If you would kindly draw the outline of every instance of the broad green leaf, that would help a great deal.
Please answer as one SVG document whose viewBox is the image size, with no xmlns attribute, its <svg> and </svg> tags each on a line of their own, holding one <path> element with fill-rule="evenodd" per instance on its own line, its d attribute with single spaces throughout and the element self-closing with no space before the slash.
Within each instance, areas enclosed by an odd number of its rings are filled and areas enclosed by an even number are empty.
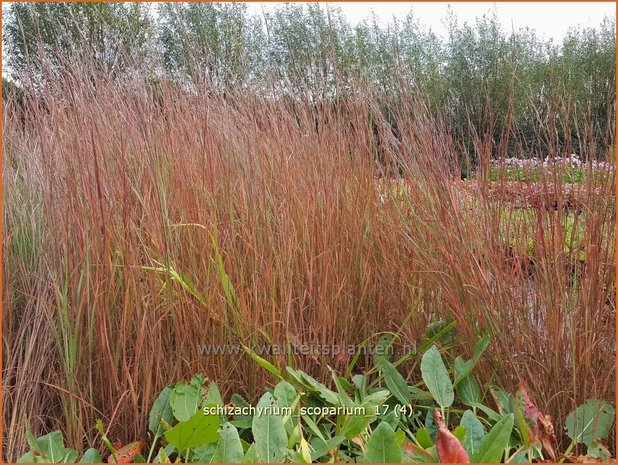
<svg viewBox="0 0 618 465">
<path fill-rule="evenodd" d="M 443 408 L 449 407 L 454 402 L 454 395 L 453 386 L 449 377 L 448 373 L 441 356 L 435 344 L 423 354 L 421 361 L 421 371 L 422 377 L 428 389 L 438 404 Z"/>
<path fill-rule="evenodd" d="M 262 409 L 261 413 L 255 415 L 253 419 L 252 430 L 255 442 L 255 447 L 258 460 L 265 463 L 282 462 L 287 445 L 288 440 L 282 416 L 271 413 L 267 409 L 273 407 L 276 402 L 273 396 L 267 392 L 261 398 L 257 405 L 258 410 Z"/>
<path fill-rule="evenodd" d="M 335 393 L 324 385 L 313 378 L 309 375 L 305 373 L 300 373 L 305 382 L 305 386 L 313 388 L 313 389 L 319 396 L 321 398 L 329 404 L 334 405 L 340 405 L 340 400 L 336 393 Z"/>
<path fill-rule="evenodd" d="M 401 463 L 401 447 L 398 445 L 396 436 L 391 426 L 386 423 L 382 422 L 378 426 L 372 433 L 367 443 L 365 453 L 362 461 L 366 463 Z"/>
<path fill-rule="evenodd" d="M 278 405 L 283 409 L 281 413 L 288 437 L 288 442 L 293 441 L 291 444 L 296 444 L 298 438 L 292 438 L 289 436 L 293 433 L 295 426 L 298 426 L 298 422 L 294 421 L 290 421 L 297 411 L 297 406 L 301 396 L 296 390 L 293 385 L 285 381 L 281 381 L 275 386 L 274 395 Z M 292 449 L 294 445 L 290 445 L 289 448 Z M 299 430 L 298 437 L 301 437 Z"/>
<path fill-rule="evenodd" d="M 477 341 L 474 348 L 473 358 L 465 362 L 461 357 L 457 357 L 454 364 L 456 370 L 456 374 L 454 384 L 456 386 L 467 376 L 469 375 L 478 362 L 482 354 L 489 345 L 490 340 L 488 335 L 484 334 L 482 338 Z"/>
<path fill-rule="evenodd" d="M 433 409 L 427 409 L 425 417 L 424 427 L 429 434 L 431 440 L 435 443 L 438 430 L 438 426 L 436 424 L 434 420 L 434 416 L 432 410 Z"/>
<path fill-rule="evenodd" d="M 467 432 L 466 428 L 461 425 L 458 425 L 452 432 L 453 435 L 458 439 L 459 439 L 462 444 L 464 444 L 467 436 Z"/>
<path fill-rule="evenodd" d="M 434 445 L 434 444 L 427 429 L 428 428 L 422 427 L 416 431 L 415 437 L 419 445 L 424 449 L 426 449 Z"/>
<path fill-rule="evenodd" d="M 457 385 L 461 378 L 465 377 L 469 373 L 471 364 L 472 364 L 472 359 L 466 362 L 461 356 L 457 356 L 454 361 L 453 366 L 455 370 L 455 380 L 454 385 Z"/>
<path fill-rule="evenodd" d="M 214 462 L 213 457 L 218 445 L 217 443 L 210 443 L 199 446 L 192 450 L 192 462 L 199 463 L 210 463 Z"/>
<path fill-rule="evenodd" d="M 180 422 L 186 421 L 193 417 L 198 410 L 203 392 L 203 388 L 192 383 L 187 385 L 183 380 L 175 385 L 170 394 L 170 404 L 174 417 Z"/>
<path fill-rule="evenodd" d="M 602 462 L 607 463 L 611 461 L 611 456 L 610 452 L 607 447 L 597 440 L 591 442 L 587 449 L 588 455 L 600 459 Z"/>
<path fill-rule="evenodd" d="M 479 444 L 476 452 L 471 456 L 471 463 L 499 463 L 502 459 L 509 442 L 514 422 L 514 414 L 509 414 L 501 419 L 483 438 Z"/>
<path fill-rule="evenodd" d="M 241 417 L 241 418 L 237 420 L 233 420 L 229 421 L 232 425 L 241 430 L 250 429 L 252 425 L 252 417 L 246 416 L 248 417 Z"/>
<path fill-rule="evenodd" d="M 32 452 L 28 452 L 18 458 L 16 463 L 46 463 L 46 461 L 42 459 L 41 459 L 39 455 L 34 455 L 34 453 Z"/>
<path fill-rule="evenodd" d="M 244 459 L 244 453 L 238 433 L 235 427 L 228 423 L 227 423 L 222 426 L 219 440 L 212 458 L 212 461 L 218 463 L 242 463 Z"/>
<path fill-rule="evenodd" d="M 163 426 L 160 424 L 159 417 L 169 424 L 174 420 L 174 416 L 170 402 L 170 398 L 172 391 L 171 387 L 167 387 L 161 391 L 161 392 L 153 404 L 149 414 L 149 430 L 154 434 L 159 436 L 163 434 L 164 430 Z"/>
<path fill-rule="evenodd" d="M 469 372 L 464 376 L 461 375 L 465 370 L 465 364 L 461 358 L 462 357 L 457 357 L 454 362 L 455 373 L 455 377 L 458 381 L 455 385 L 458 396 L 462 403 L 469 405 L 472 403 L 479 403 L 482 401 L 482 397 L 480 387 L 475 377 Z"/>
<path fill-rule="evenodd" d="M 395 435 L 397 444 L 401 447 L 402 446 L 404 442 L 406 437 L 405 433 L 401 428 L 397 428 L 395 431 Z"/>
<path fill-rule="evenodd" d="M 52 432 L 40 437 L 36 440 L 42 457 L 54 463 L 59 463 L 64 462 L 65 458 L 70 451 L 70 449 L 66 449 L 64 445 L 64 441 L 62 433 L 59 431 L 54 431 Z"/>
<path fill-rule="evenodd" d="M 467 432 L 464 444 L 466 450 L 471 457 L 477 450 L 481 441 L 485 434 L 484 427 L 472 410 L 466 410 L 463 415 L 460 424 L 465 428 Z"/>
<path fill-rule="evenodd" d="M 515 400 L 512 394 L 499 387 L 495 386 L 490 386 L 490 392 L 494 398 L 497 404 L 499 413 L 502 415 L 506 415 L 515 412 Z"/>
<path fill-rule="evenodd" d="M 79 455 L 77 451 L 72 449 L 67 449 L 67 452 L 63 460 L 64 463 L 74 463 L 78 460 Z"/>
<path fill-rule="evenodd" d="M 365 397 L 363 400 L 362 405 L 367 406 L 376 406 L 380 405 L 385 402 L 390 395 L 390 391 L 383 389 L 373 392 Z"/>
<path fill-rule="evenodd" d="M 483 400 L 483 398 L 479 383 L 474 376 L 468 375 L 458 384 L 456 389 L 459 397 L 462 403 L 466 405 L 472 406 L 473 403 L 481 403 Z"/>
<path fill-rule="evenodd" d="M 218 430 L 220 421 L 219 416 L 213 415 L 206 415 L 200 410 L 193 415 L 188 421 L 181 422 L 168 431 L 164 433 L 165 439 L 176 447 L 182 453 L 188 449 L 215 442 L 219 439 L 219 435 Z"/>
<path fill-rule="evenodd" d="M 338 435 L 326 441 L 318 437 L 313 437 L 311 440 L 311 449 L 312 447 L 311 457 L 312 461 L 316 461 L 320 458 L 328 454 L 332 450 L 338 447 L 346 438 L 342 435 Z"/>
<path fill-rule="evenodd" d="M 361 434 L 376 417 L 379 413 L 377 407 L 383 404 L 390 394 L 388 390 L 381 390 L 366 397 L 360 405 L 365 413 L 364 415 L 351 415 L 347 418 L 340 431 L 346 438 L 351 439 Z"/>
<path fill-rule="evenodd" d="M 408 390 L 411 397 L 413 401 L 433 401 L 433 396 L 428 392 L 418 388 L 414 386 L 408 386 Z"/>
<path fill-rule="evenodd" d="M 85 452 L 81 459 L 80 459 L 79 463 L 102 463 L 103 461 L 102 457 L 101 456 L 97 450 L 93 448 L 88 448 Z"/>
<path fill-rule="evenodd" d="M 296 388 L 295 390 L 294 386 L 286 381 L 281 381 L 274 387 L 274 396 L 277 402 L 280 407 L 292 407 L 295 402 L 297 395 Z"/>
<path fill-rule="evenodd" d="M 394 408 L 392 409 L 389 408 L 389 410 L 386 415 L 379 416 L 380 420 L 387 423 L 395 430 L 399 427 L 400 421 L 402 416 L 406 415 L 402 412 L 396 412 Z"/>
<path fill-rule="evenodd" d="M 258 459 L 256 450 L 255 443 L 254 443 L 250 445 L 250 446 L 247 450 L 244 457 L 244 462 L 247 463 L 257 463 Z"/>
<path fill-rule="evenodd" d="M 594 399 L 590 399 L 567 416 L 566 423 L 567 434 L 570 438 L 578 443 L 582 443 L 589 446 L 593 441 L 606 438 L 614 422 L 615 412 L 614 407 L 607 402 Z"/>
<path fill-rule="evenodd" d="M 375 365 L 381 370 L 384 377 L 385 384 L 398 401 L 404 405 L 408 405 L 412 403 L 412 401 L 406 381 L 393 364 L 389 362 L 386 358 L 378 358 Z"/>
<path fill-rule="evenodd" d="M 364 375 L 357 374 L 352 377 L 352 382 L 360 391 L 362 395 L 365 391 L 367 387 L 367 377 Z"/>
<path fill-rule="evenodd" d="M 326 387 L 326 386 L 319 382 L 309 375 L 299 370 L 296 370 L 290 367 L 285 368 L 292 376 L 294 380 L 306 388 L 311 392 L 316 394 L 327 403 L 331 405 L 340 405 L 340 400 L 336 393 Z"/>
<path fill-rule="evenodd" d="M 219 390 L 217 386 L 214 382 L 209 383 L 206 397 L 202 405 L 208 405 L 213 404 L 219 406 L 223 406 L 224 404 L 222 397 Z"/>
<path fill-rule="evenodd" d="M 290 381 L 292 381 L 296 383 L 299 387 L 305 387 L 304 385 L 304 381 L 301 375 L 302 372 L 300 370 L 296 370 L 289 366 L 285 368 L 287 372 L 291 377 Z"/>
<path fill-rule="evenodd" d="M 375 417 L 371 415 L 368 414 L 364 415 L 350 415 L 346 420 L 341 430 L 341 434 L 342 434 L 348 439 L 352 439 L 361 434 L 368 426 Z"/>
</svg>

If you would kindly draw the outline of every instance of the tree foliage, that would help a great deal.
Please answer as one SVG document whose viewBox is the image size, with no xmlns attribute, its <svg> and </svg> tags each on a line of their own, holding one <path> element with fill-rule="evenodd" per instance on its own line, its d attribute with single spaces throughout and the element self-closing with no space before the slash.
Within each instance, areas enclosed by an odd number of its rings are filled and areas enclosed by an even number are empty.
<svg viewBox="0 0 618 465">
<path fill-rule="evenodd" d="M 230 89 L 246 89 L 273 96 L 286 94 L 295 98 L 305 98 L 315 103 L 336 99 L 360 84 L 378 94 L 382 113 L 397 111 L 397 95 L 402 87 L 419 87 L 433 111 L 445 116 L 461 151 L 474 161 L 484 149 L 490 156 L 515 155 L 543 150 L 538 141 L 548 146 L 559 144 L 562 150 L 586 154 L 575 128 L 587 125 L 595 129 L 591 137 L 599 144 L 609 144 L 615 104 L 615 18 L 607 18 L 596 28 L 573 28 L 560 44 L 540 38 L 535 31 L 525 28 L 514 31 L 503 30 L 494 11 L 476 19 L 474 23 L 460 23 L 451 10 L 446 17 L 447 35 L 443 40 L 419 22 L 413 11 L 384 25 L 374 16 L 352 26 L 337 7 L 317 4 L 284 4 L 258 14 L 250 14 L 245 3 L 160 3 L 154 16 L 143 3 L 12 3 L 8 9 L 5 31 L 9 67 L 14 78 L 29 73 L 44 80 L 78 57 L 92 62 L 100 72 L 117 76 L 134 65 L 172 77 L 185 86 L 206 85 L 211 92 L 224 92 Z M 485 146 L 474 145 L 478 135 L 484 136 Z M 563 118 L 555 116 L 558 108 Z"/>
<path fill-rule="evenodd" d="M 127 69 L 130 64 L 136 61 L 143 61 L 147 55 L 152 25 L 147 6 L 139 3 L 112 3 L 102 2 L 86 3 L 16 2 L 7 9 L 4 30 L 5 43 L 8 55 L 8 65 L 13 75 L 23 75 L 26 71 L 39 77 L 48 78 L 60 69 L 70 65 L 77 60 L 83 60 L 95 67 L 98 72 L 115 75 Z"/>
</svg>

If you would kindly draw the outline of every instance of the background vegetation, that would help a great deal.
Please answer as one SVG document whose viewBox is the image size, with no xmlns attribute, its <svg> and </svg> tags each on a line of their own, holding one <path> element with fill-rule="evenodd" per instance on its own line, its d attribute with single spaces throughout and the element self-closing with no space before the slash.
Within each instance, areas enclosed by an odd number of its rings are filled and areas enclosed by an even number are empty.
<svg viewBox="0 0 618 465">
<path fill-rule="evenodd" d="M 104 418 L 108 436 L 127 442 L 146 434 L 149 408 L 163 387 L 201 370 L 219 385 L 224 396 L 236 391 L 253 400 L 274 380 L 243 353 L 205 356 L 198 351 L 201 344 L 359 344 L 387 330 L 399 333 L 401 345 L 418 342 L 431 321 L 456 321 L 456 346 L 468 358 L 479 335 L 488 333 L 493 339 L 477 369 L 481 382 L 495 381 L 512 393 L 523 379 L 541 410 L 555 418 L 559 441 L 564 441 L 565 416 L 588 398 L 615 399 L 615 170 L 587 169 L 582 188 L 574 193 L 558 165 L 535 174 L 534 194 L 514 204 L 513 187 L 498 171 L 488 175 L 491 160 L 506 157 L 558 158 L 576 151 L 583 162 L 615 160 L 615 21 L 608 19 L 595 29 L 574 30 L 559 44 L 541 41 L 531 30 L 503 32 L 492 15 L 462 26 L 450 15 L 448 36 L 443 42 L 411 15 L 382 27 L 374 18 L 352 27 L 335 8 L 289 4 L 261 17 L 249 16 L 243 4 L 114 4 L 14 3 L 4 16 L 7 78 L 3 82 L 3 454 L 12 461 L 26 450 L 25 416 L 37 435 L 60 428 L 69 446 L 81 452 L 97 443 L 96 418 Z M 269 359 L 277 366 L 291 365 L 327 383 L 331 375 L 326 365 L 343 374 L 350 357 L 272 355 Z M 414 366 L 400 368 L 414 384 Z M 357 369 L 366 369 L 373 361 L 360 358 Z M 461 173 L 478 181 L 461 182 Z"/>
<path fill-rule="evenodd" d="M 577 133 L 589 119 L 596 144 L 607 146 L 614 110 L 608 103 L 615 101 L 615 18 L 607 18 L 596 28 L 572 29 L 561 43 L 539 38 L 535 30 L 503 31 L 494 13 L 478 18 L 475 24 L 460 23 L 452 12 L 446 17 L 447 37 L 440 39 L 411 13 L 401 19 L 394 18 L 384 27 L 375 16 L 353 27 L 336 7 L 317 4 L 286 4 L 260 16 L 249 14 L 244 3 L 78 4 L 52 3 L 16 3 L 8 9 L 5 20 L 5 41 L 11 75 L 17 80 L 26 71 L 30 88 L 39 88 L 46 81 L 55 79 L 68 60 L 87 59 L 96 71 L 115 77 L 134 71 L 155 81 L 165 74 L 185 89 L 207 88 L 209 93 L 223 94 L 235 88 L 250 89 L 264 96 L 301 96 L 314 105 L 335 102 L 359 83 L 371 85 L 378 110 L 382 111 L 396 138 L 398 129 L 394 117 L 398 90 L 411 84 L 422 88 L 432 112 L 447 113 L 450 131 L 468 161 L 477 162 L 478 154 L 473 141 L 477 135 L 485 135 L 494 155 L 532 155 L 531 148 L 540 140 L 548 141 L 549 133 L 558 132 L 557 147 L 543 147 L 544 156 L 552 150 L 577 153 L 585 159 L 588 149 Z"/>
</svg>

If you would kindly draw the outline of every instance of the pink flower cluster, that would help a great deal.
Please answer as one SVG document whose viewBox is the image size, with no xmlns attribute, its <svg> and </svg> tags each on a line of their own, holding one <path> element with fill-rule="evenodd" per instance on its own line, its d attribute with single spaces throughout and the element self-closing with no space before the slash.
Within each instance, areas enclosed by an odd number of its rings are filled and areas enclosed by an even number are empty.
<svg viewBox="0 0 618 465">
<path fill-rule="evenodd" d="M 492 160 L 492 164 L 499 166 L 503 165 L 511 167 L 524 168 L 529 168 L 548 167 L 551 165 L 564 165 L 569 166 L 572 168 L 584 168 L 591 167 L 592 169 L 603 170 L 615 170 L 615 164 L 609 162 L 592 160 L 588 162 L 582 161 L 576 154 L 572 154 L 565 157 L 556 157 L 552 159 L 546 157 L 545 159 L 533 158 L 528 159 L 512 157 L 499 160 Z"/>
</svg>

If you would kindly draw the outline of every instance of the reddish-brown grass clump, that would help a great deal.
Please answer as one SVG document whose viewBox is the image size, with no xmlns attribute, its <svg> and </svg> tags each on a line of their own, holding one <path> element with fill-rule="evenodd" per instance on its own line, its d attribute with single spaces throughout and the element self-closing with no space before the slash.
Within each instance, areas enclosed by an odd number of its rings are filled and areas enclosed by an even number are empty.
<svg viewBox="0 0 618 465">
<path fill-rule="evenodd" d="M 555 418 L 559 432 L 567 413 L 589 397 L 614 399 L 615 373 L 615 172 L 589 180 L 578 196 L 577 210 L 530 208 L 521 216 L 509 195 L 495 195 L 487 184 L 464 196 L 459 182 L 459 152 L 440 118 L 429 115 L 418 93 L 402 90 L 397 111 L 391 114 L 397 125 L 396 139 L 369 92 L 348 92 L 331 105 L 262 97 L 241 90 L 220 97 L 204 91 L 189 92 L 162 81 L 155 90 L 143 82 L 77 79 L 40 93 L 21 110 L 8 100 L 3 111 L 3 395 L 4 451 L 12 459 L 25 449 L 24 415 L 31 421 L 35 434 L 61 427 L 70 446 L 78 448 L 93 440 L 96 418 L 110 425 L 109 436 L 125 442 L 144 435 L 153 398 L 168 383 L 202 370 L 229 393 L 238 391 L 253 399 L 272 379 L 243 352 L 204 356 L 198 347 L 208 344 L 318 344 L 355 345 L 382 331 L 401 331 L 403 344 L 419 341 L 428 323 L 442 319 L 457 320 L 457 342 L 466 350 L 485 331 L 494 336 L 482 365 L 485 381 L 493 376 L 512 392 L 523 378 L 542 410 Z M 292 363 L 327 382 L 327 365 L 343 372 L 349 355 L 294 355 Z M 535 259 L 532 272 L 516 273 L 508 251 Z M 536 194 L 542 199 L 551 196 L 569 196 L 562 184 Z M 291 362 L 286 355 L 261 355 L 279 366 Z"/>
</svg>

